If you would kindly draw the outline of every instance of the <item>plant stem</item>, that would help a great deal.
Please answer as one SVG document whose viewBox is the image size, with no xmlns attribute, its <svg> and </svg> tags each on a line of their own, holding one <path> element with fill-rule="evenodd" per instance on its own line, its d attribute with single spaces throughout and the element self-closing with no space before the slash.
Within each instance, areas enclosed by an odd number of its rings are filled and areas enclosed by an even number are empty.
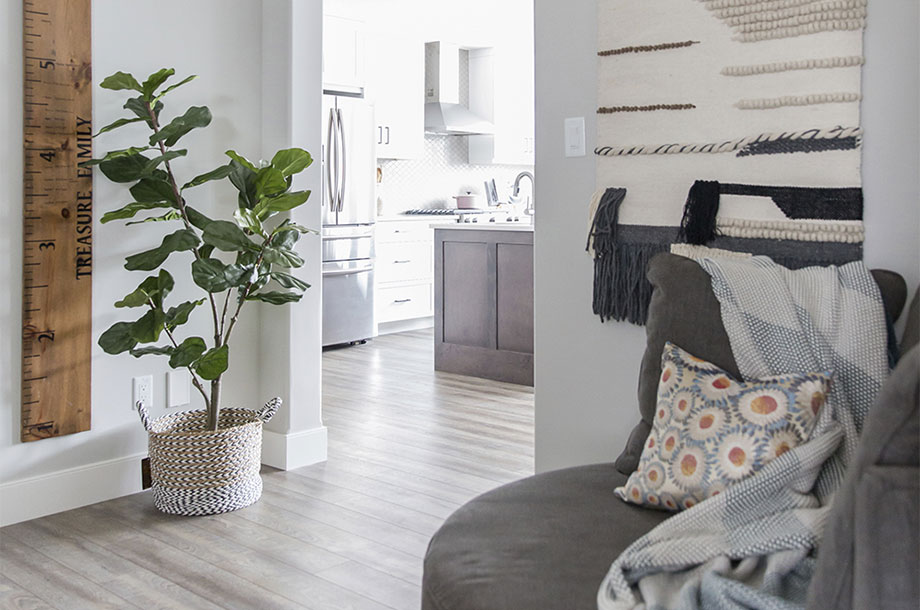
<svg viewBox="0 0 920 610">
<path fill-rule="evenodd" d="M 219 402 L 214 402 L 215 396 L 218 400 L 220 396 L 220 377 L 212 381 L 211 399 L 209 400 L 203 389 L 199 387 L 199 389 L 205 397 L 206 408 L 208 415 L 208 422 L 214 421 L 213 429 L 216 430 L 219 406 Z M 171 169 L 170 163 L 167 159 L 164 163 L 171 186 L 184 223 L 187 229 L 191 230 L 192 226 L 185 207 L 185 202 Z M 222 325 L 218 317 L 216 302 L 213 293 L 207 292 L 211 307 L 214 330 L 214 337 L 215 349 L 221 346 Z M 144 101 L 154 134 L 158 134 L 160 130 L 158 119 L 149 101 Z M 165 155 L 167 151 L 163 140 L 159 140 L 158 144 L 161 154 Z M 192 251 L 197 261 L 202 257 L 195 247 Z M 217 387 L 215 392 L 215 383 Z"/>
<path fill-rule="evenodd" d="M 211 381 L 211 403 L 218 405 L 220 404 L 221 385 L 220 376 L 217 377 L 217 378 Z M 206 423 L 207 429 L 216 432 L 218 428 L 218 409 L 209 409 L 207 413 L 207 421 Z"/>
<path fill-rule="evenodd" d="M 193 384 L 201 394 L 205 401 L 206 408 L 208 404 L 208 396 L 201 383 L 191 366 L 187 366 Z M 164 327 L 164 330 L 174 347 L 178 348 L 178 344 L 169 328 Z M 148 297 L 148 304 L 152 308 L 154 308 L 152 301 Z"/>
</svg>

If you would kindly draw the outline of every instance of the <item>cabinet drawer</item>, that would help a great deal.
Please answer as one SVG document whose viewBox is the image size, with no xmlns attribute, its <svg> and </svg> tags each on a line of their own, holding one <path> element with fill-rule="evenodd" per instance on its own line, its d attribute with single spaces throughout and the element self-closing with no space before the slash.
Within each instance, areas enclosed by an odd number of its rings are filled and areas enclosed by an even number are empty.
<svg viewBox="0 0 920 610">
<path fill-rule="evenodd" d="M 401 221 L 381 222 L 376 225 L 377 241 L 379 243 L 433 241 L 433 231 L 430 227 L 431 220 L 424 221 Z"/>
<path fill-rule="evenodd" d="M 376 295 L 377 310 L 377 322 L 382 323 L 428 316 L 433 315 L 432 283 L 382 288 L 378 288 Z"/>
<path fill-rule="evenodd" d="M 430 279 L 432 275 L 432 264 L 433 248 L 432 244 L 424 242 L 409 242 L 407 243 L 386 243 L 378 244 L 377 255 L 378 282 L 384 283 L 389 282 Z"/>
</svg>

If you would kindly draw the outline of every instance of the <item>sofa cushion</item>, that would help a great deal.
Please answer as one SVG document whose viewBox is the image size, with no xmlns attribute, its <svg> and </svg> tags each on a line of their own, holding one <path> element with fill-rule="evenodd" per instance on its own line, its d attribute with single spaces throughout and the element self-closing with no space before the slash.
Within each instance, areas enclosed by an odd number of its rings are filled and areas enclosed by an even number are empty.
<svg viewBox="0 0 920 610">
<path fill-rule="evenodd" d="M 633 429 L 622 453 L 616 461 L 617 471 L 627 475 L 635 471 L 651 427 L 656 403 L 658 380 L 661 370 L 660 357 L 666 341 L 671 341 L 691 353 L 723 369 L 737 379 L 741 379 L 721 317 L 720 305 L 711 288 L 711 278 L 695 260 L 668 253 L 657 254 L 649 263 L 646 275 L 653 287 L 646 327 L 647 343 L 640 367 L 638 394 L 640 421 Z M 906 299 L 906 284 L 899 274 L 884 270 L 873 270 L 872 273 L 881 291 L 887 315 L 893 321 L 898 318 Z"/>
<path fill-rule="evenodd" d="M 597 589 L 616 557 L 630 544 L 671 515 L 630 505 L 615 499 L 612 485 L 620 485 L 626 480 L 610 463 L 547 472 L 499 487 L 469 502 L 449 517 L 432 539 L 425 557 L 422 610 L 506 610 L 513 608 L 536 610 L 566 608 L 572 610 L 595 610 Z"/>
</svg>

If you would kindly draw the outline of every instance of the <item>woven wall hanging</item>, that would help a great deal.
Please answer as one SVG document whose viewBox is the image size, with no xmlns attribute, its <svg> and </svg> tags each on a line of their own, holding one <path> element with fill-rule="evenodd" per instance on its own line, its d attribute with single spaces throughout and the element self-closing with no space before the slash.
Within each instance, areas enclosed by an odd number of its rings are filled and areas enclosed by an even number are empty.
<svg viewBox="0 0 920 610">
<path fill-rule="evenodd" d="M 859 124 L 863 32 L 868 0 L 598 0 L 597 192 L 591 205 L 589 247 L 595 257 L 594 311 L 602 318 L 643 323 L 651 288 L 645 279 L 645 264 L 656 252 L 671 250 L 691 257 L 721 251 L 768 255 L 787 267 L 842 263 L 862 258 L 861 131 Z"/>
</svg>

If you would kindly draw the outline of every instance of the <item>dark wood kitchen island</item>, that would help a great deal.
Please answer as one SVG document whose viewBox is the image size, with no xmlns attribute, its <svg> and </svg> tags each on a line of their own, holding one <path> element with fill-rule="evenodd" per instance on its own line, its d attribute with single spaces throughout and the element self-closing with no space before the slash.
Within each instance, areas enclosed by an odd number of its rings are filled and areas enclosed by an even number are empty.
<svg viewBox="0 0 920 610">
<path fill-rule="evenodd" d="M 473 225 L 459 224 L 434 225 L 435 255 L 435 295 L 434 361 L 436 370 L 533 386 L 533 298 L 534 290 L 532 225 L 514 223 Z"/>
</svg>

